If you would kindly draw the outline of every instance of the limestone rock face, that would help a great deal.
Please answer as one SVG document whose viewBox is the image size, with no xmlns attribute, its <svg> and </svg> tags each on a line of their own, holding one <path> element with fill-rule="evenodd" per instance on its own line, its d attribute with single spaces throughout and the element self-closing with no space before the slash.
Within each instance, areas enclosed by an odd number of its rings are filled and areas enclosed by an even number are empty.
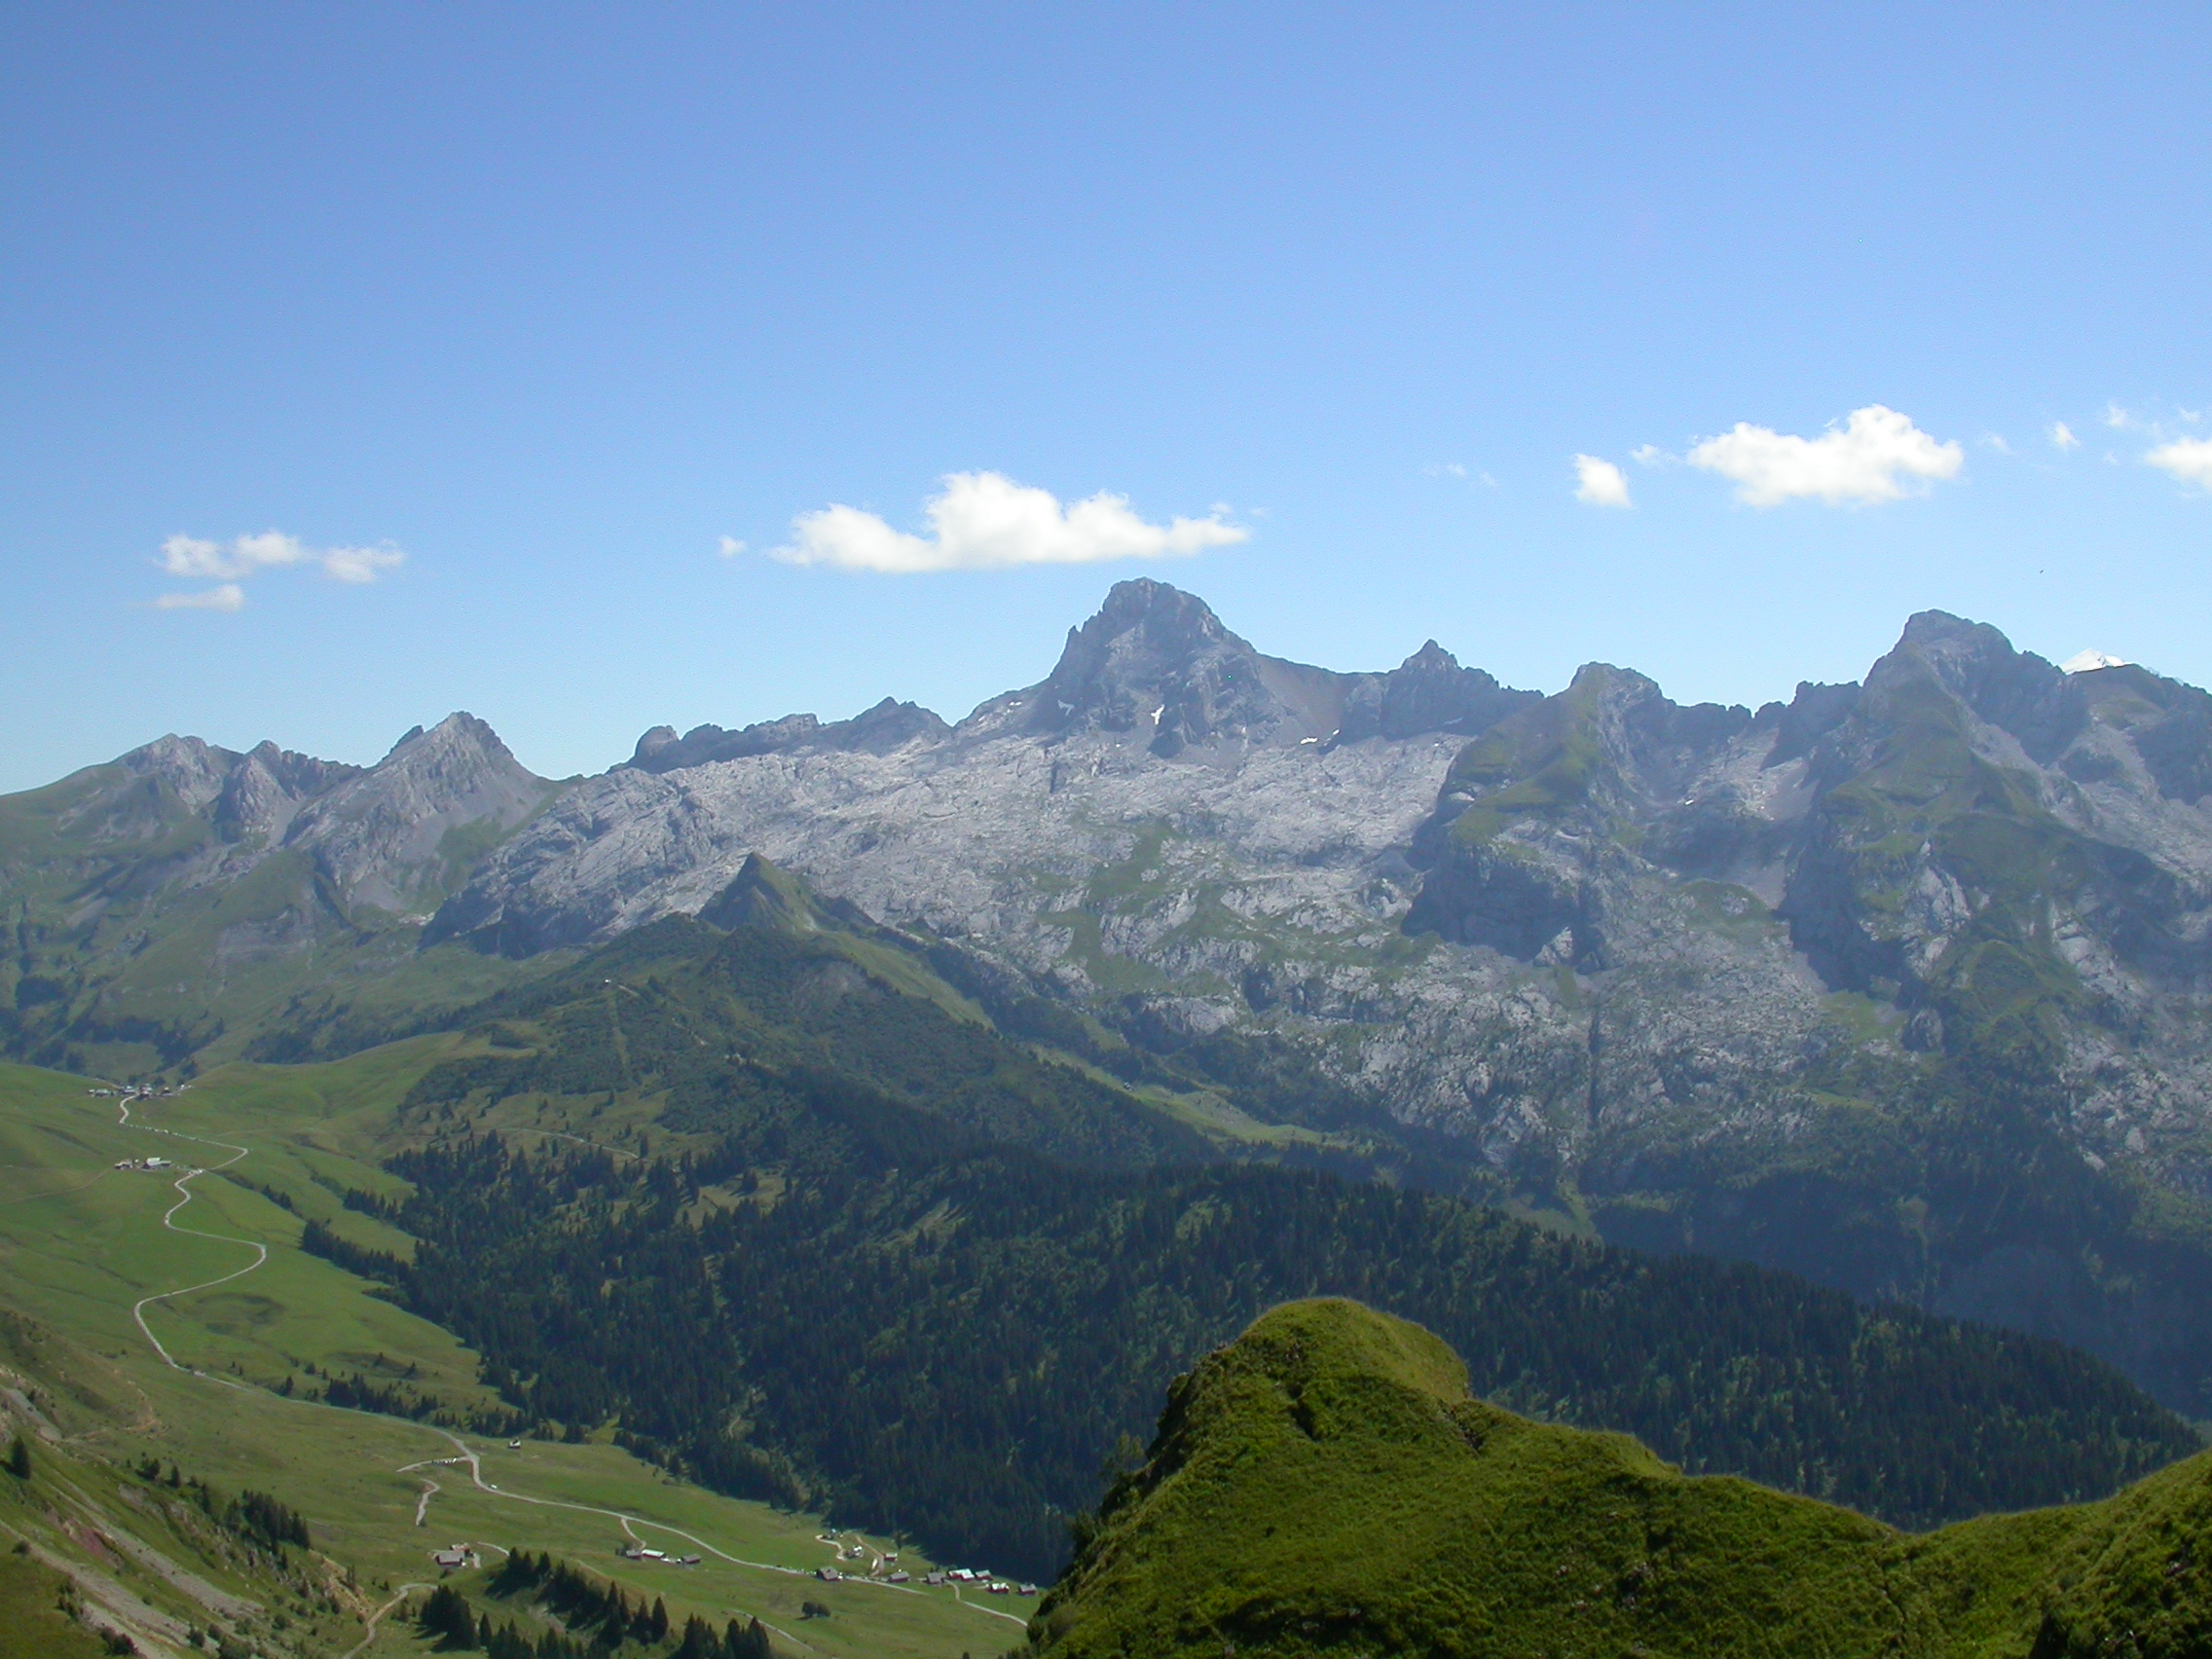
<svg viewBox="0 0 2212 1659">
<path fill-rule="evenodd" d="M 1924 612 L 1860 686 L 1802 685 L 1787 706 L 1678 706 L 1634 671 L 1591 664 L 1555 697 L 1509 690 L 1430 644 L 1390 674 L 1343 675 L 1261 655 L 1193 596 L 1148 579 L 1119 584 L 1041 684 L 991 700 L 954 727 L 892 702 L 830 727 L 801 716 L 740 733 L 646 734 L 639 760 L 571 789 L 486 862 L 429 930 L 512 955 L 595 942 L 670 911 L 699 912 L 759 853 L 884 920 L 947 936 L 1158 1043 L 1253 1028 L 1314 1042 L 1332 1068 L 1401 1120 L 1469 1137 L 1500 1168 L 1526 1151 L 1572 1169 L 1632 1123 L 1788 1135 L 1794 1090 L 1847 1051 L 1887 1065 L 2005 1031 L 1996 984 L 2028 977 L 2081 1016 L 2042 1035 L 2079 1088 L 2074 1131 L 2096 1158 L 2125 1158 L 2162 1136 L 2177 1175 L 2201 1108 L 2211 1075 L 2192 1025 L 2212 941 L 2212 698 L 2131 666 L 2066 676 L 1983 626 Z M 2092 1004 L 2159 1035 L 2133 1059 Z"/>
<path fill-rule="evenodd" d="M 660 774 L 715 761 L 767 754 L 811 751 L 854 751 L 883 754 L 917 738 L 939 736 L 946 730 L 943 721 L 928 710 L 888 698 L 852 719 L 825 724 L 811 715 L 794 715 L 730 731 L 708 723 L 679 737 L 672 726 L 654 727 L 642 736 L 628 766 Z"/>
<path fill-rule="evenodd" d="M 1639 1245 L 1752 1255 L 1850 1286 L 2011 1319 L 2092 1345 L 2178 1401 L 2184 1373 L 2212 1380 L 2212 1319 L 2157 1311 L 2158 1263 L 2119 1256 L 2146 1192 L 2174 1238 L 2212 1233 L 2212 696 L 2132 665 L 2063 673 L 1984 626 L 1934 611 L 1915 616 L 1862 684 L 1810 684 L 1761 710 L 1677 703 L 1633 670 L 1592 663 L 1553 696 L 1507 688 L 1430 643 L 1388 673 L 1341 673 L 1264 655 L 1189 593 L 1146 579 L 1118 584 L 1040 683 L 992 698 L 956 723 L 889 698 L 855 719 L 649 730 L 626 764 L 558 788 L 528 775 L 482 723 L 458 715 L 363 770 L 263 748 L 241 756 L 176 737 L 7 804 L 52 830 L 50 926 L 112 926 L 148 896 L 290 881 L 224 937 L 240 961 L 302 948 L 317 904 L 398 920 L 436 906 L 422 943 L 463 941 L 497 964 L 597 943 L 669 913 L 802 920 L 749 860 L 796 873 L 819 900 L 940 940 L 983 981 L 1061 1004 L 1156 1054 L 1198 1056 L 1224 1090 L 1333 1134 L 1354 1101 L 1402 1175 L 1513 1198 Z M 0 873 L 12 903 L 25 903 L 29 853 Z M 2191 1360 L 2158 1331 L 2200 1326 Z"/>
<path fill-rule="evenodd" d="M 57 820 L 81 843 L 126 857 L 132 842 L 192 840 L 165 860 L 161 879 L 192 887 L 233 884 L 278 851 L 303 854 L 346 901 L 399 914 L 425 897 L 433 903 L 488 846 L 537 809 L 554 786 L 524 769 L 490 727 L 469 714 L 456 713 L 426 732 L 417 727 L 371 768 L 325 761 L 264 743 L 241 755 L 191 738 L 166 737 L 52 788 L 69 796 Z M 457 832 L 476 840 L 473 852 L 447 842 Z M 193 838 L 196 826 L 213 833 Z"/>
<path fill-rule="evenodd" d="M 489 725 L 467 713 L 456 713 L 429 730 L 411 733 L 375 766 L 319 791 L 286 830 L 285 844 L 309 851 L 348 902 L 405 914 L 426 896 L 434 902 L 492 844 L 535 811 L 552 786 L 524 769 Z"/>
<path fill-rule="evenodd" d="M 1948 1179 L 1936 1166 L 1983 1132 L 1936 1146 L 1917 1102 L 1954 1077 L 2038 1077 L 2022 1123 L 2089 1171 L 2115 1166 L 2194 1203 L 2212 1198 L 2212 697 L 2132 666 L 2066 675 L 1977 623 L 1922 613 L 1861 685 L 1812 685 L 1759 710 L 1676 703 L 1643 675 L 1594 663 L 1552 697 L 1506 689 L 1430 643 L 1389 674 L 1343 674 L 1265 656 L 1188 593 L 1140 580 L 1118 585 L 1042 683 L 994 698 L 953 726 L 890 704 L 833 727 L 794 719 L 706 741 L 648 732 L 633 764 L 572 787 L 498 849 L 440 910 L 428 934 L 514 956 L 603 940 L 660 915 L 708 907 L 756 853 L 890 924 L 941 936 L 1001 976 L 1075 1005 L 1142 1046 L 1169 1052 L 1221 1038 L 1280 1044 L 1480 1182 L 1571 1207 L 1632 1242 L 1750 1253 L 1862 1289 L 1933 1299 L 2034 1276 L 1957 1273 L 1940 1257 L 1979 1251 L 1914 1207 Z M 2151 1337 L 2108 1309 L 2061 1331 L 2115 1351 Z M 1879 1154 L 1837 1150 L 1872 1134 Z"/>
</svg>

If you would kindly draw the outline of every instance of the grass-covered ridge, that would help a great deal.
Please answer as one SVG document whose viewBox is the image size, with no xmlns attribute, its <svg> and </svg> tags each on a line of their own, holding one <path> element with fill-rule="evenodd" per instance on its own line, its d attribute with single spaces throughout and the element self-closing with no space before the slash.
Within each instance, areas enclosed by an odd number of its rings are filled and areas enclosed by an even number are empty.
<svg viewBox="0 0 2212 1659">
<path fill-rule="evenodd" d="M 1534 1655 L 1743 1656 L 2066 1659 L 2095 1653 L 2177 1659 L 2212 1651 L 2212 1454 L 2201 1455 L 2101 1503 L 1981 1520 L 1912 1538 L 1849 1512 L 1724 1477 L 1685 1477 L 1632 1440 L 1533 1422 L 1471 1398 L 1459 1359 L 1430 1333 L 1345 1301 L 1314 1301 L 1275 1309 L 1175 1383 L 1146 1463 L 1109 1492 L 1080 1555 L 1032 1626 L 1034 1644 L 1056 1659 L 1100 1655 L 1458 1655 L 1519 1659 Z"/>
</svg>

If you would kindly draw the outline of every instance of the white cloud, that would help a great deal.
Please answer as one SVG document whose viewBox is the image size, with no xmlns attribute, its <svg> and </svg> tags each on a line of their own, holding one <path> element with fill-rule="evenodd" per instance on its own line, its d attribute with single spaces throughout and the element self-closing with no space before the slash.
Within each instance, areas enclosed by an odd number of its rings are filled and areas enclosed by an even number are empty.
<svg viewBox="0 0 2212 1659">
<path fill-rule="evenodd" d="M 385 573 L 396 569 L 404 563 L 405 555 L 398 549 L 387 545 L 375 547 L 348 547 L 328 549 L 317 555 L 331 579 L 355 585 L 372 583 Z"/>
<path fill-rule="evenodd" d="M 2009 456 L 2012 452 L 2009 441 L 1999 433 L 1987 432 L 1982 435 L 1981 442 L 1987 447 L 1998 453 Z"/>
<path fill-rule="evenodd" d="M 2135 418 L 2126 410 L 2118 405 L 2116 401 L 2109 401 L 2101 419 L 2108 427 L 2118 430 L 2129 428 L 2137 424 Z"/>
<path fill-rule="evenodd" d="M 2054 422 L 2048 429 L 2048 438 L 2052 445 L 2062 451 L 2069 451 L 2080 446 L 2081 441 L 2065 422 Z"/>
<path fill-rule="evenodd" d="M 180 535 L 170 535 L 163 544 L 161 566 L 168 574 L 186 577 L 237 579 L 264 569 L 301 564 L 311 557 L 309 551 L 295 538 L 271 530 L 258 535 L 240 536 L 228 546 Z"/>
<path fill-rule="evenodd" d="M 1020 485 L 995 472 L 948 474 L 942 493 L 925 503 L 931 533 L 923 537 L 896 531 L 876 514 L 839 504 L 800 515 L 793 522 L 793 541 L 771 552 L 785 563 L 906 573 L 1190 555 L 1245 540 L 1250 533 L 1216 513 L 1198 519 L 1178 517 L 1163 526 L 1147 523 L 1130 510 L 1125 498 L 1104 492 L 1063 506 L 1048 490 Z"/>
<path fill-rule="evenodd" d="M 153 601 L 154 608 L 162 610 L 205 609 L 234 613 L 243 608 L 245 602 L 244 590 L 237 582 L 228 582 L 213 588 L 198 592 L 163 594 Z"/>
<path fill-rule="evenodd" d="M 1677 457 L 1653 444 L 1645 443 L 1631 452 L 1631 459 L 1645 467 L 1654 467 L 1677 461 Z"/>
<path fill-rule="evenodd" d="M 2144 458 L 2147 463 L 2166 471 L 2181 482 L 2194 484 L 2212 491 L 2212 440 L 2178 438 L 2152 450 Z"/>
<path fill-rule="evenodd" d="M 168 595 L 156 602 L 162 608 L 211 608 L 234 611 L 243 607 L 242 593 L 235 584 L 265 570 L 318 564 L 330 578 L 350 585 L 366 585 L 403 565 L 406 555 L 391 544 L 313 549 L 291 535 L 274 530 L 239 537 L 228 544 L 174 534 L 163 542 L 158 566 L 170 576 L 222 581 L 225 585 L 199 595 Z M 239 595 L 234 601 L 218 597 L 227 594 Z"/>
<path fill-rule="evenodd" d="M 739 556 L 747 550 L 747 542 L 723 535 L 719 539 L 719 549 L 720 556 L 726 559 Z"/>
<path fill-rule="evenodd" d="M 1753 506 L 1772 506 L 1793 498 L 1817 498 L 1831 504 L 1883 502 L 1913 493 L 1906 480 L 1936 481 L 1956 476 L 1965 457 L 1957 442 L 1937 442 L 1903 414 L 1877 404 L 1855 410 L 1841 427 L 1832 424 L 1819 439 L 1809 439 L 1740 422 L 1730 432 L 1701 442 L 1688 453 L 1689 463 L 1734 480 L 1739 499 Z"/>
<path fill-rule="evenodd" d="M 1578 480 L 1575 498 L 1591 505 L 1628 509 L 1633 504 L 1625 475 L 1616 464 L 1591 455 L 1577 454 L 1573 459 Z"/>
</svg>

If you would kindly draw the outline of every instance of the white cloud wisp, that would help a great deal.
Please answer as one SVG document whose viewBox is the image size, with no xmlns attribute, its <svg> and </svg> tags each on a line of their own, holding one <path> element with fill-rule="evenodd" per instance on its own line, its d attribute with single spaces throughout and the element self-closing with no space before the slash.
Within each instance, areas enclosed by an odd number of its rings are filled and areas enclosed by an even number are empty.
<svg viewBox="0 0 2212 1659">
<path fill-rule="evenodd" d="M 153 604 L 160 609 L 208 609 L 235 613 L 246 604 L 241 581 L 267 570 L 315 565 L 331 579 L 354 586 L 371 584 L 405 563 L 405 554 L 390 544 L 312 549 L 293 536 L 273 530 L 240 537 L 228 544 L 174 534 L 164 541 L 158 565 L 165 573 L 180 578 L 216 581 L 222 585 L 196 593 L 172 593 L 160 596 Z"/>
<path fill-rule="evenodd" d="M 2212 490 L 2212 440 L 2180 438 L 2163 444 L 2150 451 L 2145 458 L 2147 463 L 2165 471 L 2181 482 Z"/>
<path fill-rule="evenodd" d="M 1577 454 L 1573 459 L 1578 480 L 1574 498 L 1587 504 L 1614 508 L 1631 508 L 1633 504 L 1627 480 L 1620 467 L 1614 463 L 1587 454 Z"/>
<path fill-rule="evenodd" d="M 204 609 L 232 614 L 243 608 L 245 602 L 244 590 L 237 582 L 228 582 L 207 590 L 189 593 L 168 593 L 159 596 L 153 603 L 155 608 L 165 610 Z"/>
<path fill-rule="evenodd" d="M 2048 429 L 2048 438 L 2052 445 L 2061 451 L 2070 451 L 2080 446 L 2081 441 L 2065 422 L 2054 422 Z"/>
<path fill-rule="evenodd" d="M 1739 500 L 1765 508 L 1795 498 L 1816 498 L 1830 504 L 1873 504 L 1901 498 L 1933 483 L 1954 477 L 1963 465 L 1964 450 L 1957 442 L 1938 442 L 1902 414 L 1878 404 L 1855 410 L 1845 422 L 1813 440 L 1740 422 L 1730 432 L 1701 442 L 1685 457 L 1690 463 L 1735 481 Z"/>
<path fill-rule="evenodd" d="M 1126 498 L 1104 492 L 1064 506 L 1050 493 L 987 471 L 947 475 L 942 493 L 925 503 L 931 533 L 923 537 L 896 531 L 879 515 L 840 504 L 799 515 L 793 523 L 793 540 L 770 555 L 789 564 L 907 573 L 1184 556 L 1246 540 L 1250 532 L 1226 520 L 1219 509 L 1202 518 L 1176 517 L 1164 526 L 1147 523 L 1130 510 Z"/>
</svg>

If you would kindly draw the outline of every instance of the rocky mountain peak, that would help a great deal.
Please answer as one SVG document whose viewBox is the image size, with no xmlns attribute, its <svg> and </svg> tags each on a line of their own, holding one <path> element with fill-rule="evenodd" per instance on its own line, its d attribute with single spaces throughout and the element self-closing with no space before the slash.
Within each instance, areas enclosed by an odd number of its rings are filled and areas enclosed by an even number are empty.
<svg viewBox="0 0 2212 1659">
<path fill-rule="evenodd" d="M 1141 629 L 1158 644 L 1171 649 L 1195 650 L 1208 642 L 1234 638 L 1203 600 L 1168 584 L 1144 576 L 1115 583 L 1097 613 L 1079 630 L 1071 630 L 1071 635 L 1097 635 L 1111 638 Z"/>
<path fill-rule="evenodd" d="M 699 920 L 727 931 L 748 927 L 764 929 L 797 937 L 828 931 L 874 931 L 875 925 L 850 901 L 815 895 L 802 880 L 755 852 L 748 854 L 736 877 L 699 912 Z"/>
<path fill-rule="evenodd" d="M 252 840 L 271 845 L 280 838 L 302 804 L 323 792 L 360 775 L 363 768 L 284 750 L 267 739 L 243 756 L 235 757 L 213 810 L 213 821 L 220 838 L 231 843 Z"/>
<path fill-rule="evenodd" d="M 1897 645 L 1868 671 L 1863 708 L 1892 719 L 1907 719 L 1906 709 L 1934 687 L 1963 705 L 1978 719 L 2010 733 L 2038 763 L 2048 763 L 2078 735 L 2088 720 L 2088 701 L 2083 689 L 2053 665 L 2036 654 L 2017 651 L 2001 630 L 1932 609 L 1911 616 Z"/>
<path fill-rule="evenodd" d="M 208 814 L 222 841 L 233 843 L 257 836 L 267 841 L 279 834 L 303 801 L 361 769 L 322 760 L 265 742 L 243 755 L 195 737 L 170 734 L 125 754 L 114 764 L 122 780 L 93 787 L 67 811 L 66 821 L 87 826 L 101 839 L 125 841 L 167 833 L 180 819 Z"/>
<path fill-rule="evenodd" d="M 129 773 L 171 791 L 188 811 L 201 809 L 217 798 L 237 755 L 191 736 L 179 736 L 172 732 L 119 756 L 116 763 Z"/>
<path fill-rule="evenodd" d="M 500 770 L 521 767 L 503 741 L 487 722 L 464 711 L 454 712 L 432 728 L 413 727 L 379 763 L 379 769 L 395 765 L 413 768 L 489 767 Z"/>
<path fill-rule="evenodd" d="M 524 768 L 487 721 L 459 711 L 427 730 L 414 727 L 378 764 L 324 791 L 300 811 L 285 836 L 287 844 L 312 849 L 320 866 L 347 898 L 389 911 L 406 912 L 441 893 L 459 872 L 456 865 L 474 856 L 535 811 L 554 786 Z M 465 831 L 458 843 L 446 837 Z"/>
<path fill-rule="evenodd" d="M 1161 581 L 1142 578 L 1116 583 L 1098 612 L 1071 633 L 1055 669 L 1028 699 L 1030 729 L 1053 733 L 1084 725 L 1149 734 L 1159 753 L 1169 754 L 1229 731 L 1248 729 L 1253 722 L 1270 723 L 1277 713 L 1259 673 L 1260 656 L 1249 644 L 1227 630 L 1203 601 Z"/>
<path fill-rule="evenodd" d="M 935 713 L 914 703 L 886 698 L 850 719 L 824 723 L 811 714 L 796 714 L 732 730 L 705 723 L 679 737 L 673 726 L 655 726 L 640 737 L 632 757 L 621 768 L 663 774 L 684 768 L 760 755 L 804 752 L 839 752 L 886 755 L 914 741 L 936 741 L 952 729 Z"/>
<path fill-rule="evenodd" d="M 302 798 L 358 774 L 363 768 L 347 763 L 328 761 L 301 753 L 282 749 L 273 741 L 265 740 L 250 751 L 246 757 L 289 794 Z"/>
<path fill-rule="evenodd" d="M 1373 735 L 1401 740 L 1431 731 L 1472 736 L 1540 698 L 1540 694 L 1505 688 L 1487 671 L 1464 668 L 1432 638 L 1388 675 L 1362 676 L 1346 696 L 1337 741 L 1353 742 Z"/>
</svg>

